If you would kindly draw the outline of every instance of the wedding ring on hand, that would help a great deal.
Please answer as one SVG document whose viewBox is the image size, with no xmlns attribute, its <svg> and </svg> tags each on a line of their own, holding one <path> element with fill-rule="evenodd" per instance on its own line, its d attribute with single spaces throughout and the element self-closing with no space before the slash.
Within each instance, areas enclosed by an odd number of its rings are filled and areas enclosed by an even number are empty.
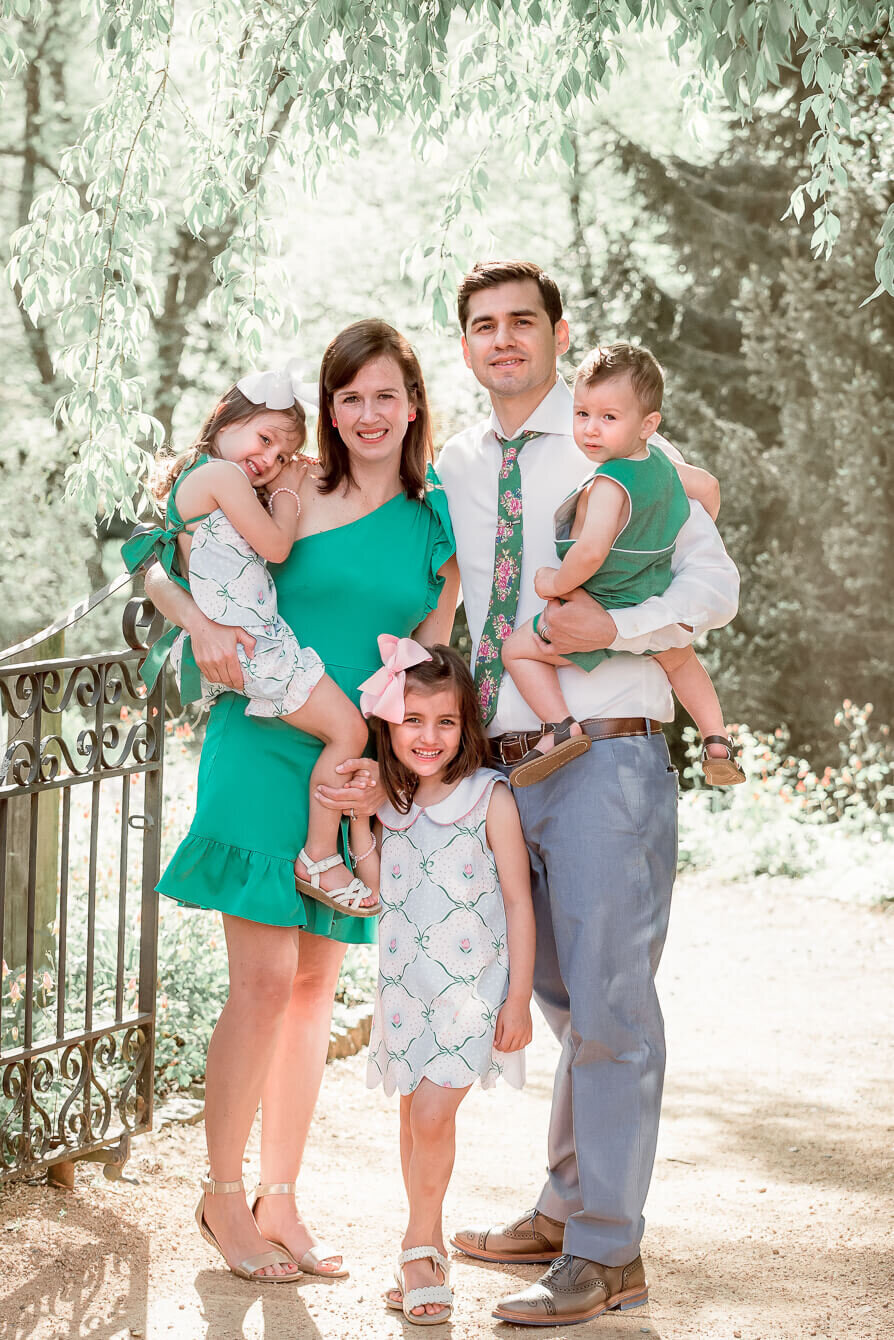
<svg viewBox="0 0 894 1340">
<path fill-rule="evenodd" d="M 353 807 L 349 812 L 349 818 L 353 821 L 355 821 L 357 817 Z"/>
<path fill-rule="evenodd" d="M 544 619 L 541 618 L 537 629 L 538 635 L 542 641 L 549 644 L 550 642 L 548 627 Z"/>
</svg>

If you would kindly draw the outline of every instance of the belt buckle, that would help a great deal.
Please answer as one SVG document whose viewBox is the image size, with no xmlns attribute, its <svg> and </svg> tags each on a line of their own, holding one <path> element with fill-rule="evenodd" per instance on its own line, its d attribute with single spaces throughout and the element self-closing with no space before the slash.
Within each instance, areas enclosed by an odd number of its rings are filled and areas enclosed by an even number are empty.
<svg viewBox="0 0 894 1340">
<path fill-rule="evenodd" d="M 518 762 L 524 752 L 521 743 L 521 735 L 517 733 L 504 736 L 499 740 L 498 749 L 499 756 L 502 763 L 507 766 Z M 514 749 L 518 751 L 517 757 L 507 757 L 506 753 L 507 749 L 511 750 Z"/>
</svg>

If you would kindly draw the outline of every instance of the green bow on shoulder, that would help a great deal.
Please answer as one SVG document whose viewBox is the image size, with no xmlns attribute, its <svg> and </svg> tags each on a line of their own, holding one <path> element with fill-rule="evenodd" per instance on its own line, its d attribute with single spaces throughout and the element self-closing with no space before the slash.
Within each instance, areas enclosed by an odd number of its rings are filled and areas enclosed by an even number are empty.
<svg viewBox="0 0 894 1340">
<path fill-rule="evenodd" d="M 121 547 L 122 558 L 129 572 L 135 572 L 155 557 L 169 577 L 188 592 L 189 584 L 180 571 L 177 540 L 180 530 L 142 524 L 137 526 L 130 537 Z M 149 650 L 140 667 L 140 676 L 150 692 L 154 686 L 161 669 L 181 631 L 177 626 L 170 626 Z M 184 641 L 180 680 L 180 697 L 183 704 L 199 700 L 202 695 L 200 674 L 193 655 L 190 638 Z"/>
</svg>

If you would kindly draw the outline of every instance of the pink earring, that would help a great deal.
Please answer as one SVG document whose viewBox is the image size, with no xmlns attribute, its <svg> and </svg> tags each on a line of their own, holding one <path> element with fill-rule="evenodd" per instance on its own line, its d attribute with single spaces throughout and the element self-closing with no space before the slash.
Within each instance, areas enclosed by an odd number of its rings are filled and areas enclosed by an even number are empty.
<svg viewBox="0 0 894 1340">
<path fill-rule="evenodd" d="M 416 411 L 414 408 L 408 415 L 408 422 L 413 422 L 416 418 Z"/>
<path fill-rule="evenodd" d="M 331 422 L 333 427 L 336 428 L 338 427 L 337 420 L 333 418 Z"/>
</svg>

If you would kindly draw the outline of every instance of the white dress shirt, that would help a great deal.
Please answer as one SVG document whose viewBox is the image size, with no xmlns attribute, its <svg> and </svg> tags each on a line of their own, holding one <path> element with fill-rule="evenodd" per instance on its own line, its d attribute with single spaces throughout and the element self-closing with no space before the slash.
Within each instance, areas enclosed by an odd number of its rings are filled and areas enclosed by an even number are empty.
<svg viewBox="0 0 894 1340">
<path fill-rule="evenodd" d="M 511 435 L 503 432 L 495 413 L 447 441 L 435 465 L 445 489 L 455 533 L 466 614 L 473 645 L 473 666 L 488 609 L 492 587 L 498 503 L 498 477 L 502 456 L 496 433 L 506 439 L 531 429 L 543 435 L 527 442 L 519 453 L 523 508 L 523 556 L 516 627 L 533 617 L 545 604 L 533 590 L 534 573 L 542 566 L 558 567 L 554 535 L 554 513 L 561 502 L 578 486 L 593 467 L 572 440 L 572 393 L 560 378 L 519 430 Z M 725 625 L 736 614 L 739 578 L 713 523 L 699 503 L 692 503 L 689 518 L 680 530 L 672 563 L 673 580 L 665 592 L 635 607 L 610 611 L 619 632 L 611 650 L 638 653 L 687 645 L 702 632 Z M 574 718 L 640 716 L 669 721 L 675 712 L 667 677 L 653 658 L 641 655 L 610 656 L 589 673 L 573 666 L 559 668 L 560 684 Z M 536 729 L 538 719 L 505 673 L 489 734 Z M 676 449 L 657 433 L 649 441 L 681 460 Z M 692 625 L 692 634 L 680 625 Z"/>
</svg>

